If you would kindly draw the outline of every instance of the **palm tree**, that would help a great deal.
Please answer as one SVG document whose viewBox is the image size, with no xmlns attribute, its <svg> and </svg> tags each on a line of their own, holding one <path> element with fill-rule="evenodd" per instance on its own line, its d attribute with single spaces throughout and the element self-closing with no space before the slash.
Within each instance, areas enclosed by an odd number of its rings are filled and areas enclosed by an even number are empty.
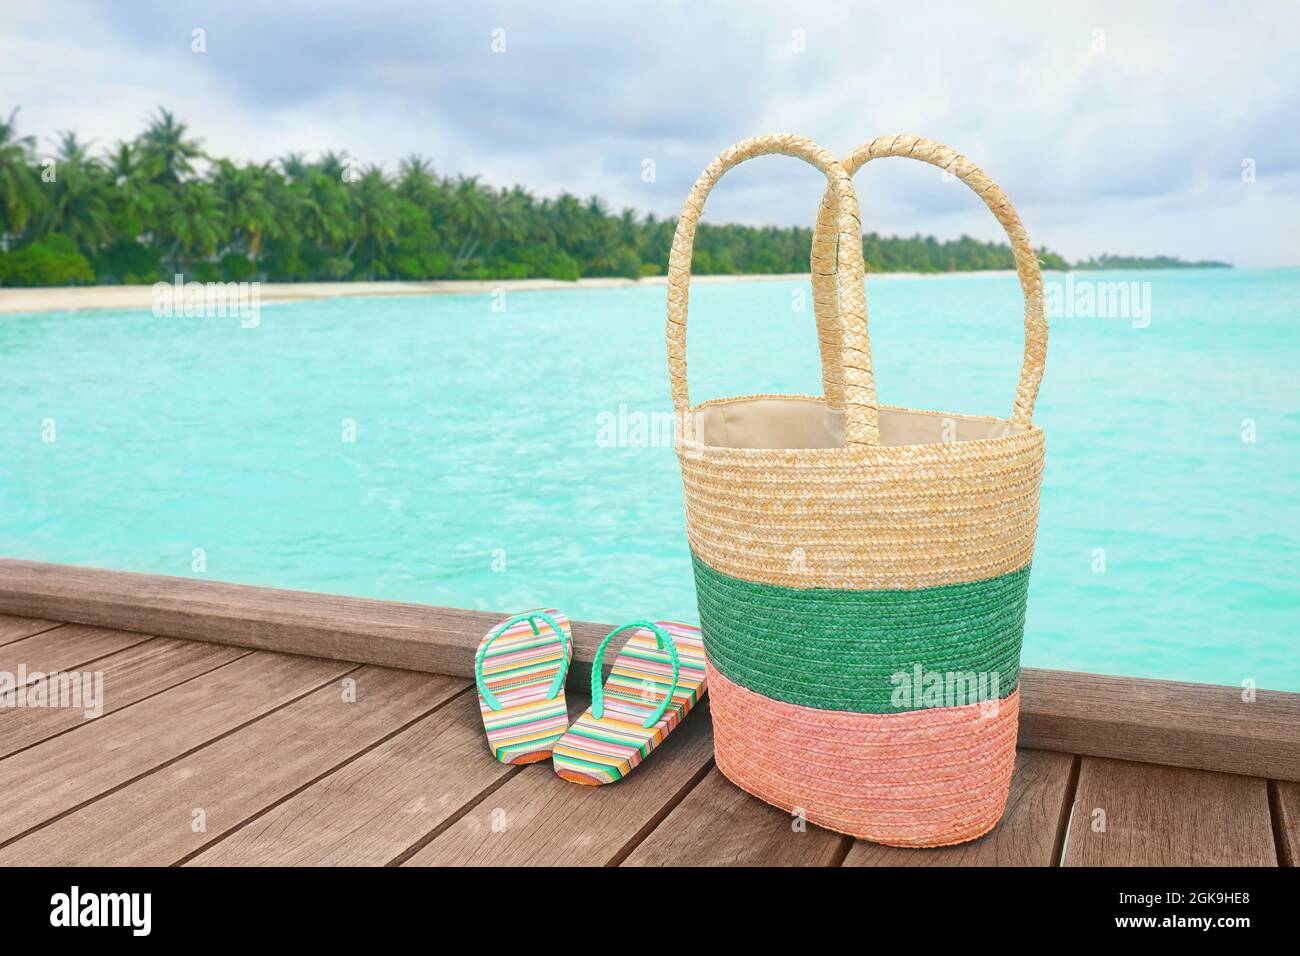
<svg viewBox="0 0 1300 956">
<path fill-rule="evenodd" d="M 141 149 L 137 144 L 119 141 L 113 150 L 107 154 L 104 169 L 108 191 L 108 203 L 115 225 L 115 231 L 120 239 L 138 239 L 148 232 L 150 224 L 156 223 L 160 212 L 165 208 L 168 198 L 164 187 L 149 180 L 141 160 Z"/>
<path fill-rule="evenodd" d="M 201 156 L 200 141 L 186 139 L 187 125 L 176 121 L 174 115 L 160 106 L 156 117 L 151 118 L 149 126 L 139 139 L 143 162 L 153 180 L 172 187 L 194 172 L 191 160 Z"/>
<path fill-rule="evenodd" d="M 491 194 L 489 204 L 490 215 L 489 232 L 490 240 L 494 243 L 499 240 L 510 242 L 518 241 L 523 238 L 526 228 L 522 210 L 515 196 L 504 188 Z"/>
<path fill-rule="evenodd" d="M 354 168 L 354 164 L 346 151 L 331 151 L 324 152 L 315 165 L 316 169 L 324 175 L 337 181 L 343 181 L 345 173 Z"/>
<path fill-rule="evenodd" d="M 457 177 L 452 194 L 452 218 L 464 232 L 472 236 L 482 231 L 486 226 L 491 215 L 488 191 L 479 184 L 477 176 L 466 176 L 462 175 Z"/>
<path fill-rule="evenodd" d="M 370 262 L 379 257 L 387 246 L 397 240 L 397 211 L 392 191 L 382 168 L 376 165 L 365 168 L 357 182 L 347 185 L 347 205 L 352 227 L 350 244 L 344 258 L 351 260 L 358 247 L 369 254 Z"/>
<path fill-rule="evenodd" d="M 119 140 L 111 150 L 106 151 L 104 167 L 109 179 L 116 188 L 120 188 L 139 172 L 139 152 L 134 143 Z"/>
<path fill-rule="evenodd" d="M 165 230 L 173 241 L 167 257 L 175 267 L 178 255 L 187 266 L 192 264 L 195 258 L 214 254 L 224 241 L 223 218 L 212 189 L 207 183 L 197 181 L 181 185 L 175 200 L 165 214 Z"/>
<path fill-rule="evenodd" d="M 592 274 L 599 275 L 614 275 L 619 272 L 620 256 L 623 247 L 619 240 L 617 221 L 611 218 L 594 219 L 591 242 L 585 244 L 584 257 L 590 265 Z"/>
<path fill-rule="evenodd" d="M 304 181 L 293 185 L 302 189 L 297 199 L 297 213 L 296 220 L 300 222 L 303 235 L 323 249 L 331 249 L 347 235 L 347 212 L 343 187 L 339 179 L 333 178 L 318 170 L 311 170 Z"/>
<path fill-rule="evenodd" d="M 87 157 L 89 148 L 93 145 L 94 140 L 83 143 L 79 141 L 75 131 L 69 130 L 59 131 L 57 138 L 53 141 L 56 148 L 55 154 L 58 160 L 63 163 L 80 162 Z"/>
<path fill-rule="evenodd" d="M 251 165 L 240 167 L 228 160 L 220 160 L 210 180 L 232 242 L 244 241 L 249 259 L 256 260 L 259 256 L 263 237 L 270 231 L 277 228 L 278 219 L 274 205 L 267 196 L 272 171 L 268 165 L 261 166 Z"/>
<path fill-rule="evenodd" d="M 431 209 L 438 204 L 439 185 L 432 162 L 417 154 L 411 154 L 400 162 L 396 186 L 397 195 L 425 209 Z"/>
<path fill-rule="evenodd" d="M 554 202 L 551 211 L 552 230 L 562 238 L 562 243 L 569 248 L 574 248 L 583 242 L 589 234 L 588 223 L 581 204 L 576 197 L 568 193 L 562 193 Z"/>
<path fill-rule="evenodd" d="M 306 161 L 304 152 L 288 152 L 278 160 L 281 171 L 289 182 L 296 182 L 306 177 L 310 166 Z"/>
<path fill-rule="evenodd" d="M 641 230 L 636 211 L 631 208 L 625 208 L 620 215 L 618 222 L 621 242 L 628 247 L 635 249 L 639 246 L 639 238 Z"/>
<path fill-rule="evenodd" d="M 67 235 L 84 250 L 92 254 L 112 239 L 113 232 L 108 202 L 108 190 L 103 166 L 86 152 L 89 145 L 80 143 L 73 131 L 63 131 L 56 142 L 58 162 L 53 180 L 49 184 L 48 202 L 36 228 L 41 235 L 56 233 Z"/>
<path fill-rule="evenodd" d="M 452 187 L 450 198 L 449 223 L 460 238 L 459 247 L 455 258 L 457 263 L 463 265 L 475 256 L 481 235 L 487 231 L 492 215 L 489 191 L 478 182 L 478 177 L 459 175 Z"/>
<path fill-rule="evenodd" d="M 18 136 L 16 122 L 18 111 L 16 107 L 6 120 L 0 120 L 0 239 L 7 243 L 9 237 L 20 234 L 44 203 L 39 180 L 33 171 L 30 152 L 35 143 L 35 136 Z"/>
</svg>

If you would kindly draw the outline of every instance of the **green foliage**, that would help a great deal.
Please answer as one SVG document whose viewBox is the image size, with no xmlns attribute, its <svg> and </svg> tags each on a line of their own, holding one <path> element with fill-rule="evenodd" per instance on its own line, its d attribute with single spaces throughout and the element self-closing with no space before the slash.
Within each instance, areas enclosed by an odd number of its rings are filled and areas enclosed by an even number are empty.
<svg viewBox="0 0 1300 956">
<path fill-rule="evenodd" d="M 1206 268 L 1232 268 L 1229 263 L 1214 260 L 1190 261 L 1168 256 L 1148 257 L 1117 256 L 1104 254 L 1099 257 L 1076 263 L 1073 268 L 1083 270 L 1128 269 Z"/>
<path fill-rule="evenodd" d="M 71 238 L 62 234 L 50 234 L 35 242 L 9 252 L 0 253 L 0 286 L 63 286 L 92 283 L 96 279 L 89 262 L 79 251 Z"/>
<path fill-rule="evenodd" d="M 547 261 L 545 267 L 545 277 L 561 281 L 576 281 L 582 276 L 581 267 L 576 259 L 564 252 L 558 250 Z"/>
<path fill-rule="evenodd" d="M 16 235 L 25 229 L 42 202 L 39 177 L 35 170 L 31 154 L 35 144 L 34 136 L 17 136 L 17 108 L 6 119 L 0 120 L 0 235 Z"/>
<path fill-rule="evenodd" d="M 220 279 L 226 281 L 249 281 L 255 279 L 258 274 L 258 265 L 241 252 L 232 250 L 225 253 L 217 263 L 216 270 Z"/>
<path fill-rule="evenodd" d="M 160 251 L 155 247 L 132 239 L 120 238 L 98 251 L 91 261 L 96 280 L 102 283 L 151 284 L 162 279 Z"/>
<path fill-rule="evenodd" d="M 665 274 L 676 223 L 625 209 L 615 214 L 600 198 L 569 195 L 539 199 L 522 187 L 491 188 L 472 176 L 439 176 L 429 161 L 417 155 L 404 158 L 391 176 L 378 166 L 362 167 L 344 152 L 327 152 L 314 161 L 294 152 L 273 163 L 241 163 L 206 155 L 185 124 L 160 108 L 138 137 L 95 154 L 70 131 L 59 135 L 52 179 L 43 180 L 32 137 L 17 135 L 17 111 L 0 118 L 0 249 L 5 249 L 5 283 L 152 282 L 181 272 L 194 279 L 300 281 L 548 278 L 570 282 L 586 276 L 635 278 Z M 699 274 L 772 274 L 808 272 L 811 229 L 702 224 L 697 229 L 693 268 Z M 945 242 L 928 236 L 884 237 L 872 232 L 862 237 L 867 270 L 935 273 L 1014 268 L 1009 246 L 965 237 Z M 1170 259 L 1130 260 L 1104 256 L 1081 268 L 1155 267 L 1193 264 Z M 1038 251 L 1045 269 L 1071 268 L 1061 256 L 1044 249 Z"/>
</svg>

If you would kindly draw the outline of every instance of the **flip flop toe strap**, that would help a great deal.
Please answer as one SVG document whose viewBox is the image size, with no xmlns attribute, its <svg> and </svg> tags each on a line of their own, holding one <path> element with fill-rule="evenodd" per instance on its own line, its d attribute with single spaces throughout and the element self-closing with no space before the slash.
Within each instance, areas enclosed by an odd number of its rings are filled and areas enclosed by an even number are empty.
<svg viewBox="0 0 1300 956">
<path fill-rule="evenodd" d="M 571 647 L 570 638 L 556 620 L 544 611 L 531 611 L 518 614 L 501 623 L 479 647 L 476 655 L 474 668 L 477 687 L 483 698 L 493 710 L 500 710 L 504 707 L 488 687 L 483 672 L 484 661 L 488 647 L 499 637 L 517 623 L 527 621 L 530 625 L 534 635 L 541 635 L 536 620 L 541 620 L 550 626 L 556 635 L 564 651 L 564 655 L 559 668 L 547 694 L 547 699 L 554 699 L 563 687 L 571 657 Z"/>
<path fill-rule="evenodd" d="M 678 653 L 671 634 L 657 623 L 646 621 L 635 621 L 620 626 L 606 636 L 598 648 L 592 664 L 592 716 L 599 721 L 604 715 L 604 690 L 602 680 L 603 660 L 607 647 L 615 636 L 627 630 L 644 628 L 650 630 L 655 636 L 659 649 L 668 653 L 672 666 L 672 683 L 658 707 L 642 724 L 643 728 L 650 729 L 660 720 L 671 702 L 678 685 L 680 673 L 680 663 Z"/>
</svg>

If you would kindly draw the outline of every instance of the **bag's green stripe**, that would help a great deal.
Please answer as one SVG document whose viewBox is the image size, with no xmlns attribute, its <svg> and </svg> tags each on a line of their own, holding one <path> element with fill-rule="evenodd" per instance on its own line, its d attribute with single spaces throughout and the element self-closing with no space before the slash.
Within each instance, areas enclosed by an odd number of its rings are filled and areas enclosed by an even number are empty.
<svg viewBox="0 0 1300 956">
<path fill-rule="evenodd" d="M 699 611 L 706 653 L 711 663 L 729 679 L 768 697 L 808 707 L 869 713 L 887 713 L 967 704 L 1010 696 L 1017 684 L 1030 567 L 981 581 L 907 590 L 794 589 L 736 579 L 715 570 L 693 555 Z"/>
</svg>

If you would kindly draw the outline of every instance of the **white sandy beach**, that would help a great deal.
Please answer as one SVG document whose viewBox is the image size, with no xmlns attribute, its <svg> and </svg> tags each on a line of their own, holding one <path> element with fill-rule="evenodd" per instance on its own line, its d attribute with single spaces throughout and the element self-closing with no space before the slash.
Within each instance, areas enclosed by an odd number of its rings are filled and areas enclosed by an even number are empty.
<svg viewBox="0 0 1300 956">
<path fill-rule="evenodd" d="M 388 281 L 307 283 L 260 283 L 259 300 L 262 304 L 350 296 L 412 296 L 450 294 L 490 294 L 499 289 L 510 291 L 533 291 L 665 286 L 666 276 L 653 276 L 637 280 L 618 278 L 586 278 L 573 282 L 544 279 L 486 280 L 445 280 L 421 282 Z M 153 285 L 104 285 L 98 286 L 0 289 L 0 314 L 6 314 L 103 309 L 148 309 L 154 302 Z M 809 280 L 809 273 L 767 275 L 716 275 L 692 277 L 692 283 L 704 284 L 755 281 Z M 925 274 L 911 273 L 869 274 L 870 281 L 885 278 L 929 278 L 935 275 L 968 276 L 1014 275 L 1014 271 Z"/>
</svg>

